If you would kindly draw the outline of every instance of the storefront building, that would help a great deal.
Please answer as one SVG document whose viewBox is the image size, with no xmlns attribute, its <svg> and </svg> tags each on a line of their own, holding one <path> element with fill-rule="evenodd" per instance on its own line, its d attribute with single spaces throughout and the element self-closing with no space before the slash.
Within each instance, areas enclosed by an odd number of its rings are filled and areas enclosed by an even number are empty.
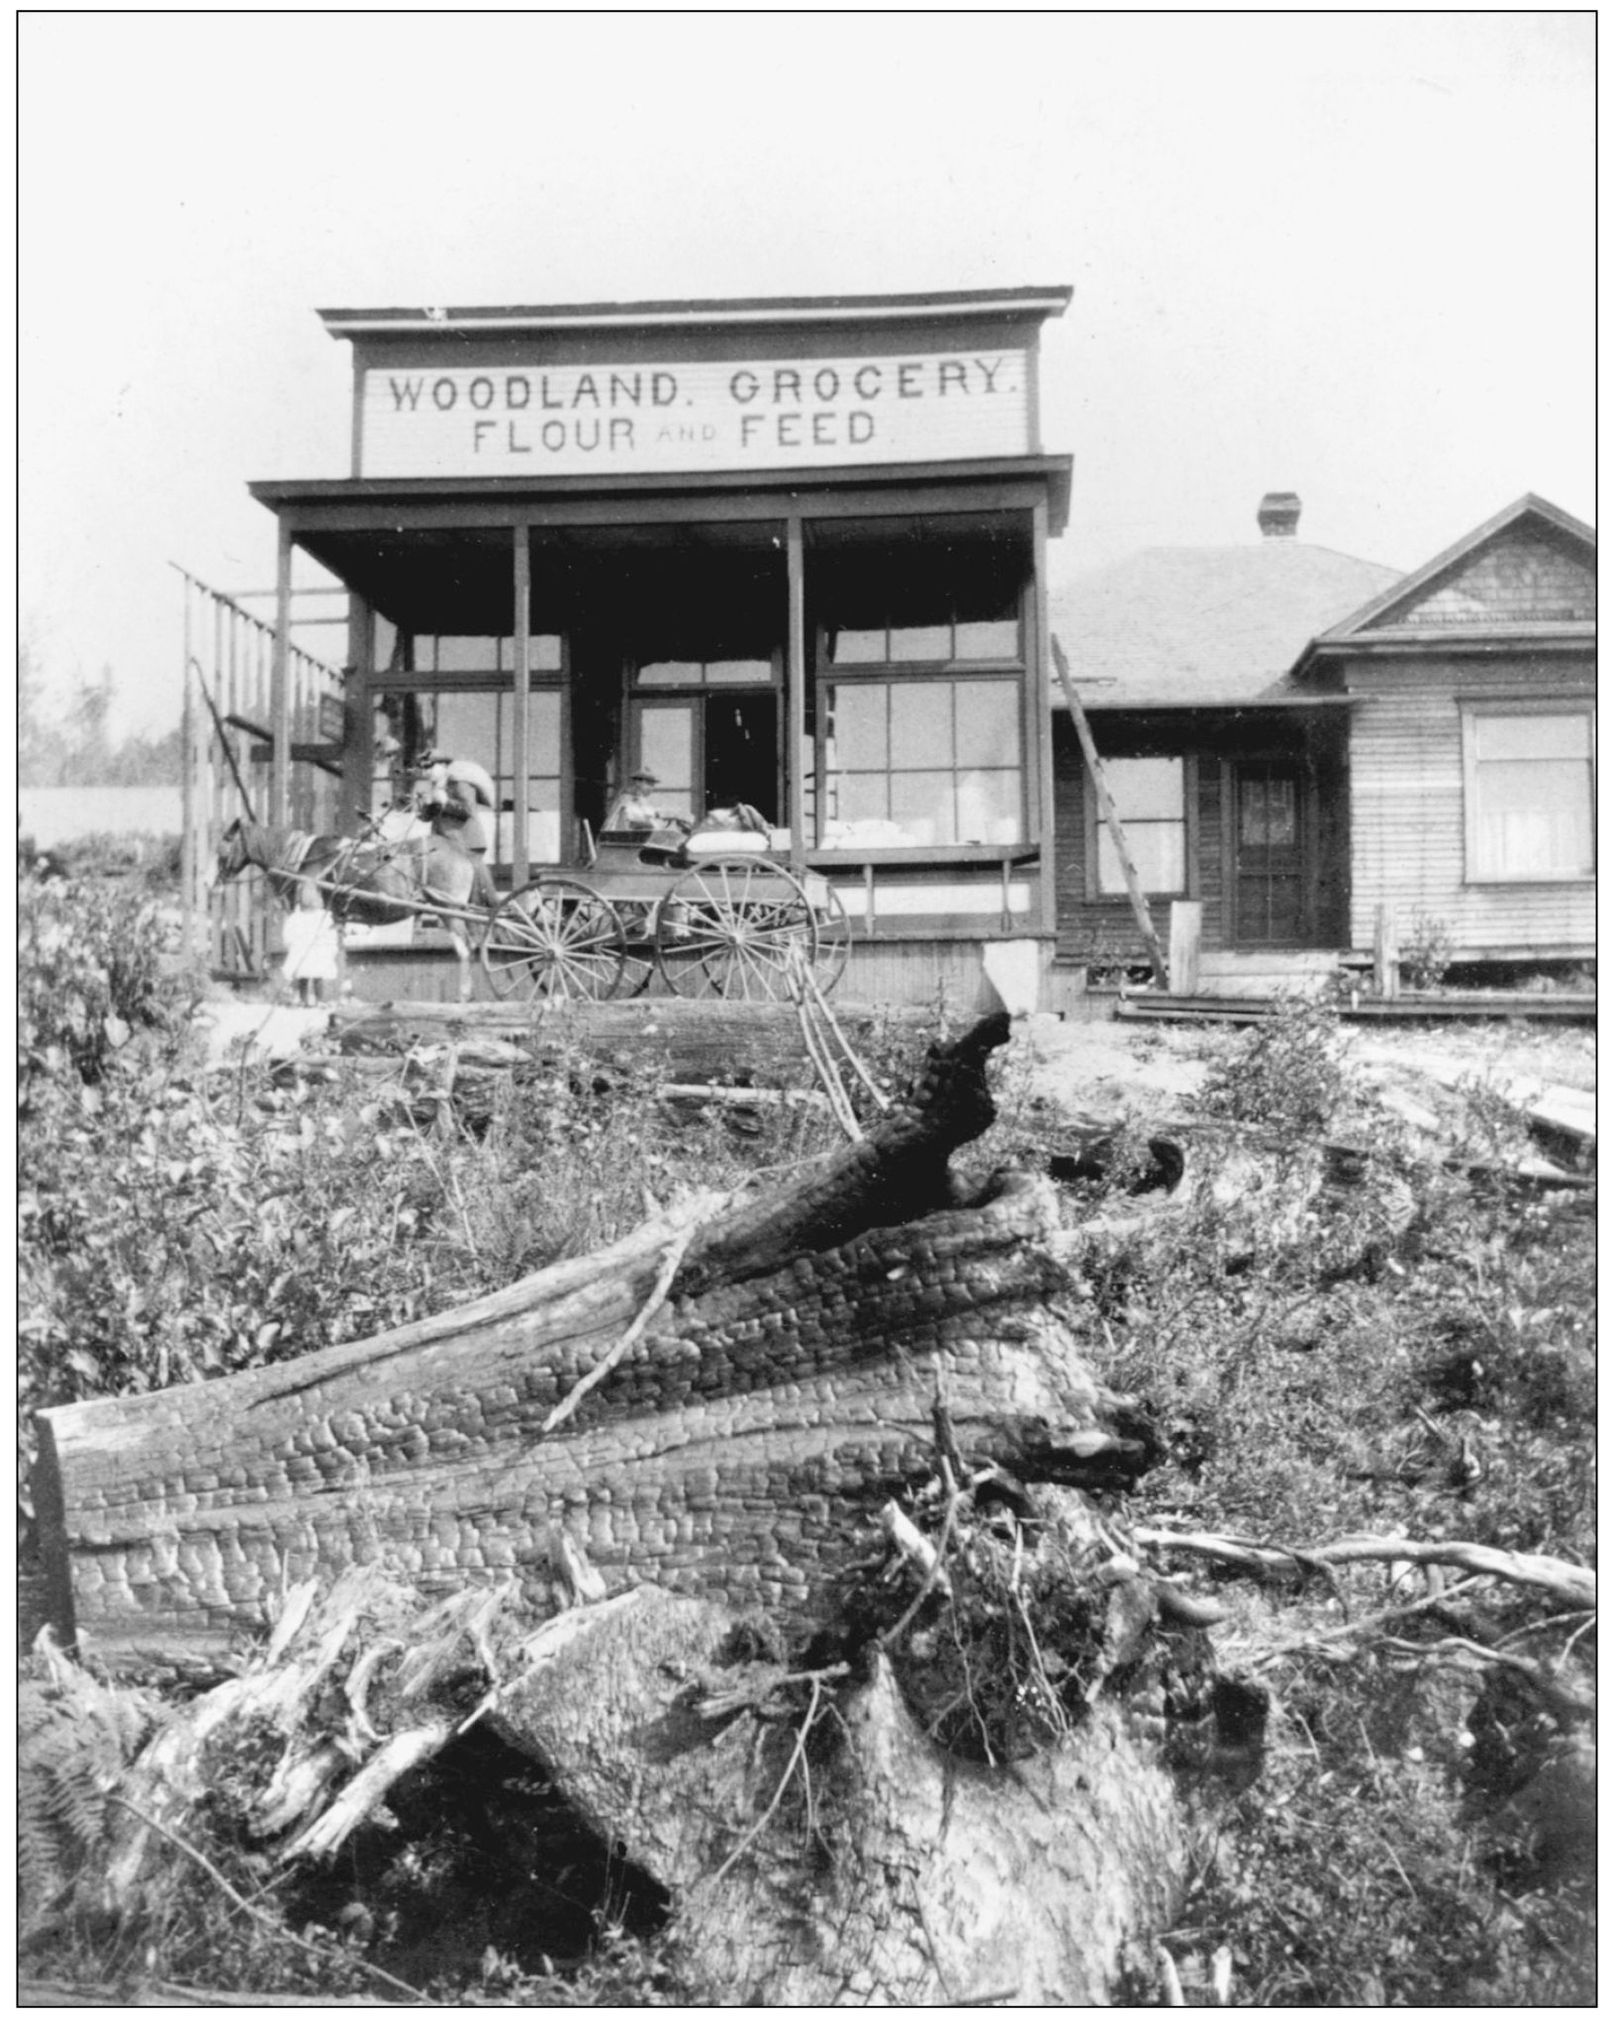
<svg viewBox="0 0 1619 2019">
<path fill-rule="evenodd" d="M 1045 966 L 1055 930 L 1044 551 L 1066 522 L 1072 461 L 1041 451 L 1037 367 L 1042 323 L 1068 306 L 1067 288 L 914 296 L 515 309 L 327 311 L 325 326 L 354 347 L 352 475 L 251 486 L 279 523 L 280 633 L 289 631 L 293 549 L 303 549 L 348 588 L 350 609 L 341 763 L 344 825 L 352 832 L 407 792 L 412 764 L 430 747 L 477 762 L 495 781 L 491 866 L 507 888 L 552 867 L 588 869 L 606 812 L 637 770 L 655 773 L 660 807 L 690 817 L 738 800 L 759 809 L 787 860 L 833 881 L 855 925 L 846 995 L 894 1000 L 988 1001 L 984 947 L 1010 941 Z M 454 965 L 420 932 L 412 945 L 356 957 L 351 970 L 361 992 L 450 993 Z M 270 812 L 285 804 L 294 751 L 289 727 L 276 725 Z"/>
</svg>

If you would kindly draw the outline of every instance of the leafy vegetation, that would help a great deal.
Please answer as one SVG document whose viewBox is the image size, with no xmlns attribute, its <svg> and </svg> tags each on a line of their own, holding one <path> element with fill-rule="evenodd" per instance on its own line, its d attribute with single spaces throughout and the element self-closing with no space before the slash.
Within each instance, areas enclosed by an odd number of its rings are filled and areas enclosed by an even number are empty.
<svg viewBox="0 0 1619 2019">
<path fill-rule="evenodd" d="M 1445 1538 L 1595 1562 L 1595 1227 L 1588 1197 L 1462 1174 L 1412 1153 L 1349 1072 L 1331 1012 L 1290 1003 L 1212 1067 L 1201 1107 L 1229 1131 L 1285 1143 L 1244 1213 L 1213 1185 L 1159 1238 L 1099 1245 L 1088 1273 L 1092 1358 L 1105 1379 L 1140 1393 L 1163 1423 L 1171 1459 L 1144 1482 L 1131 1513 L 1142 1524 L 1259 1537 L 1302 1549 L 1349 1533 Z M 1199 1878 L 1169 1950 L 1195 1956 L 1230 1947 L 1242 2001 L 1269 2004 L 1577 2002 L 1593 1995 L 1590 1869 L 1556 1872 L 1514 1842 L 1508 1795 L 1544 1758 L 1545 1689 L 1529 1688 L 1498 1734 L 1512 1770 L 1488 1786 L 1470 1716 L 1500 1657 L 1541 1656 L 1547 1680 L 1587 1678 L 1592 1639 L 1500 1587 L 1470 1588 L 1452 1604 L 1423 1608 L 1424 1590 L 1365 1569 L 1321 1581 L 1303 1568 L 1293 1587 L 1269 1594 L 1226 1583 L 1234 1623 L 1219 1636 L 1222 1660 L 1269 1685 L 1278 1717 L 1264 1779 L 1208 1818 Z M 1524 1149 L 1523 1119 L 1485 1085 L 1470 1087 L 1461 1153 L 1501 1164 Z M 1362 1151 L 1337 1184 L 1322 1184 L 1324 1137 Z M 1346 1619 L 1414 1607 L 1380 1633 L 1345 1632 Z"/>
<path fill-rule="evenodd" d="M 246 1065 L 208 1073 L 190 1029 L 198 988 L 165 951 L 160 914 L 139 890 L 28 878 L 20 885 L 20 1349 L 24 1511 L 34 1409 L 90 1396 L 132 1394 L 292 1357 L 436 1311 L 611 1238 L 689 1190 L 780 1168 L 829 1145 L 828 1124 L 797 1109 L 680 1114 L 653 1098 L 650 1073 L 602 1073 L 582 1058 L 509 1075 L 469 1127 L 418 1070 L 297 1076 Z M 1108 1220 L 1088 1241 L 1073 1317 L 1100 1375 L 1151 1406 L 1170 1454 L 1128 1510 L 1142 1525 L 1255 1535 L 1302 1548 L 1348 1532 L 1452 1538 L 1594 1562 L 1594 1222 L 1581 1194 L 1527 1191 L 1416 1155 L 1353 1080 L 1331 1012 L 1297 1003 L 1216 1059 L 1191 1141 L 1192 1177 L 1165 1209 L 1135 1197 L 1152 1159 L 1139 1122 L 1114 1143 L 1102 1174 L 1064 1187 L 1069 1221 Z M 1226 1581 L 1221 1663 L 1272 1693 L 1272 1748 L 1261 1780 L 1201 1816 L 1197 1881 L 1168 1948 L 1187 1960 L 1229 1946 L 1243 2003 L 1544 2003 L 1589 1997 L 1590 1900 L 1582 1867 L 1552 1869 L 1531 1833 L 1506 1822 L 1515 1785 L 1572 1737 L 1548 1693 L 1509 1666 L 1519 1656 L 1573 1687 L 1588 1678 L 1594 1634 L 1494 1587 L 1471 1585 L 1447 1602 L 1367 1568 L 1322 1579 L 1305 1562 L 1285 1587 Z M 48 1974 L 120 1984 L 157 1978 L 260 1993 L 375 1994 L 375 1965 L 423 1982 L 422 1926 L 457 1922 L 433 1995 L 492 2003 L 667 2002 L 692 1991 L 668 1978 L 651 1927 L 598 1847 L 565 1846 L 559 1818 L 513 1863 L 512 1839 L 535 1815 L 488 1760 L 470 1778 L 495 1806 L 467 1805 L 468 1761 L 446 1758 L 384 1867 L 336 1872 L 324 1888 L 274 1887 L 222 1819 L 208 1858 L 257 1908 L 243 1915 L 200 1866 L 185 1869 L 160 1925 L 137 1931 L 51 1924 Z M 1000 1121 L 969 1162 L 1045 1161 L 1015 1062 L 1003 1072 Z M 521 1932 L 489 1905 L 499 1872 L 558 1884 L 565 1864 L 578 1868 L 565 1907 Z M 1496 1165 L 1522 1144 L 1522 1118 L 1482 1085 L 1467 1091 L 1467 1155 Z M 100 1814 L 81 1784 L 63 1778 L 36 1821 L 58 1859 Z"/>
</svg>

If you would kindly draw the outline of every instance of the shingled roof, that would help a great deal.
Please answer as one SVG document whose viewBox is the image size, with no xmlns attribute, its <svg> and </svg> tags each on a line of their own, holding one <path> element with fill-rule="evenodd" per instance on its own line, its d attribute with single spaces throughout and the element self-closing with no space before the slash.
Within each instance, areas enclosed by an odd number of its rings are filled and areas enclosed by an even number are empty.
<svg viewBox="0 0 1619 2019">
<path fill-rule="evenodd" d="M 1148 549 L 1051 589 L 1050 628 L 1067 655 L 1086 709 L 1196 707 L 1286 702 L 1301 698 L 1301 688 L 1287 676 L 1311 640 L 1401 580 L 1401 571 L 1291 539 L 1266 538 L 1240 547 Z M 1053 686 L 1053 706 L 1063 706 L 1061 687 Z"/>
</svg>

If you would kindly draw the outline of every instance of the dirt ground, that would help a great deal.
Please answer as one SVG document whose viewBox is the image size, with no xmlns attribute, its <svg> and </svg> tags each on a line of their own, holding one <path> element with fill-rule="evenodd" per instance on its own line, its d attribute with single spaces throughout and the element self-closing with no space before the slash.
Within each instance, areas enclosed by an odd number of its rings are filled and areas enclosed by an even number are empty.
<svg viewBox="0 0 1619 2019">
<path fill-rule="evenodd" d="M 1146 1120 L 1172 1120 L 1201 1086 L 1212 1064 L 1242 1045 L 1250 1027 L 1034 1018 L 1017 1023 L 1001 1083 L 1003 1102 L 1021 1097 L 1048 1106 L 1057 1113 L 1107 1119 L 1127 1112 Z M 1596 1044 L 1594 1031 L 1576 1026 L 1483 1021 L 1467 1025 L 1420 1026 L 1345 1024 L 1341 1028 L 1347 1066 L 1374 1084 L 1443 1119 L 1459 1082 L 1485 1082 L 1519 1103 L 1550 1096 L 1595 1126 Z"/>
</svg>

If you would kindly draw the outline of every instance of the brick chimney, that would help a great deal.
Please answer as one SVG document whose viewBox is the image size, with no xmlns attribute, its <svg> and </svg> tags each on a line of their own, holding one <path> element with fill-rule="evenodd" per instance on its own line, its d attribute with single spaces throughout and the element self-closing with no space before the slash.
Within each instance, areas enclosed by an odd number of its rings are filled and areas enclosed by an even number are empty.
<svg viewBox="0 0 1619 2019">
<path fill-rule="evenodd" d="M 1295 537 L 1302 510 L 1301 501 L 1297 493 L 1289 492 L 1272 492 L 1264 495 L 1258 508 L 1258 522 L 1263 536 L 1268 539 L 1291 539 Z"/>
</svg>

